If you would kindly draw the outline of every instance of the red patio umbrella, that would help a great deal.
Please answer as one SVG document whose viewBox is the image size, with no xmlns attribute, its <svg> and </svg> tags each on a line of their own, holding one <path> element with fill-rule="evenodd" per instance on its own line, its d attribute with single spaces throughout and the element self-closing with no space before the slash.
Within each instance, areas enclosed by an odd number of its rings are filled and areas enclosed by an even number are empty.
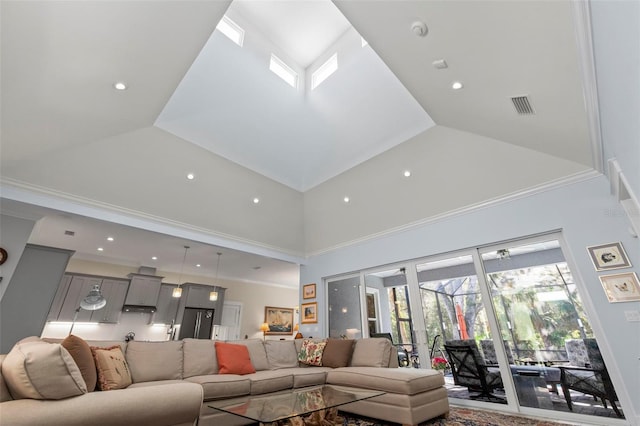
<svg viewBox="0 0 640 426">
<path fill-rule="evenodd" d="M 458 324 L 460 333 L 460 338 L 464 340 L 465 339 L 469 339 L 465 319 L 461 308 L 459 304 L 455 305 L 457 320 Z"/>
</svg>

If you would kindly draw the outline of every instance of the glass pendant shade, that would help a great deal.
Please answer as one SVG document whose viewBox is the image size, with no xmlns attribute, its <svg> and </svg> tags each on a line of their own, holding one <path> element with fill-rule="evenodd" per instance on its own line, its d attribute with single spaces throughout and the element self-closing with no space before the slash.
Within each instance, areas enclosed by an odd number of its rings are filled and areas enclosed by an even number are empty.
<svg viewBox="0 0 640 426">
<path fill-rule="evenodd" d="M 99 285 L 95 285 L 92 289 L 84 299 L 80 302 L 80 306 L 82 309 L 91 311 L 100 309 L 104 307 L 107 302 L 101 293 Z"/>
<path fill-rule="evenodd" d="M 218 292 L 216 291 L 211 291 L 209 294 L 209 300 L 212 301 L 217 301 L 218 299 Z"/>
<path fill-rule="evenodd" d="M 182 294 L 182 289 L 181 287 L 177 287 L 173 289 L 172 293 L 172 297 L 176 298 L 180 298 Z"/>
</svg>

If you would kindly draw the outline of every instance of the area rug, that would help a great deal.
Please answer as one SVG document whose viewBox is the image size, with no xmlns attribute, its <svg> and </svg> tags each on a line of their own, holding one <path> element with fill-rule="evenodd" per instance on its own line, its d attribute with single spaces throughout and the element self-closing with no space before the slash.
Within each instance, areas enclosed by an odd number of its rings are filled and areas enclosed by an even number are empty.
<svg viewBox="0 0 640 426">
<path fill-rule="evenodd" d="M 450 413 L 448 419 L 440 418 L 436 418 L 419 425 L 422 426 L 566 426 L 566 423 L 561 423 L 530 418 L 514 415 L 509 415 L 491 411 L 482 410 L 457 407 L 451 407 Z M 345 417 L 343 426 L 384 426 L 393 425 L 390 423 L 354 415 L 352 414 L 342 413 Z"/>
</svg>

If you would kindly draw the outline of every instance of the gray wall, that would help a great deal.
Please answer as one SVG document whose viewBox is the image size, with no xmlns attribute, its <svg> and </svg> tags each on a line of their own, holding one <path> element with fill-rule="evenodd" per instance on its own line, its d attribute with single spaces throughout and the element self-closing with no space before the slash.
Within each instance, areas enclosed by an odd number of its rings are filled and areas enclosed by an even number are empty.
<svg viewBox="0 0 640 426">
<path fill-rule="evenodd" d="M 581 295 L 606 361 L 629 418 L 635 415 L 629 411 L 630 400 L 636 413 L 640 413 L 640 381 L 638 377 L 638 358 L 640 354 L 640 323 L 626 321 L 624 311 L 640 310 L 640 302 L 609 304 L 597 276 L 605 274 L 595 271 L 585 247 L 615 241 L 621 241 L 635 267 L 624 271 L 640 272 L 640 242 L 629 234 L 627 218 L 610 212 L 616 211 L 619 205 L 609 190 L 609 182 L 603 175 L 588 180 L 490 206 L 467 213 L 456 215 L 400 232 L 309 258 L 308 263 L 301 268 L 301 282 L 323 282 L 323 278 L 406 260 L 538 234 L 561 229 L 568 248 L 566 256 L 576 280 L 581 286 Z M 320 324 L 324 324 L 326 308 L 323 290 L 318 290 Z"/>
<path fill-rule="evenodd" d="M 30 336 L 40 336 L 43 329 L 55 294 L 73 251 L 27 244 L 0 304 L 0 353 L 8 353 L 14 344 L 22 338 Z"/>
</svg>

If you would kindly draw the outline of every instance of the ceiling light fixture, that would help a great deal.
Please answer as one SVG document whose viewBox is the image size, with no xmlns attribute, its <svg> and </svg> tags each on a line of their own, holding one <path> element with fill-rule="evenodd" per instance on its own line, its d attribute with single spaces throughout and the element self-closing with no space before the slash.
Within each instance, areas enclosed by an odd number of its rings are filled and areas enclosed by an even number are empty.
<svg viewBox="0 0 640 426">
<path fill-rule="evenodd" d="M 182 294 L 182 290 L 181 285 L 182 277 L 184 266 L 186 260 L 187 252 L 190 247 L 185 245 L 184 248 L 185 250 L 182 263 L 177 287 L 173 289 L 172 293 L 172 297 L 176 298 L 180 298 Z"/>
<path fill-rule="evenodd" d="M 427 24 L 421 21 L 416 21 L 411 24 L 411 29 L 415 35 L 421 37 L 425 37 L 428 33 L 428 29 Z"/>
<path fill-rule="evenodd" d="M 253 202 L 254 204 L 258 204 L 260 201 L 260 199 L 256 197 L 254 199 L 253 197 Z"/>
<path fill-rule="evenodd" d="M 343 200 L 345 203 L 349 203 L 350 202 L 350 198 L 347 196 L 346 195 L 343 199 Z"/>
<path fill-rule="evenodd" d="M 457 90 L 462 89 L 464 87 L 462 83 L 458 81 L 454 82 L 453 82 L 451 87 L 453 88 L 451 89 Z"/>
<path fill-rule="evenodd" d="M 195 177 L 194 173 L 188 173 L 186 176 L 187 179 L 190 180 L 194 180 L 195 178 Z"/>
<path fill-rule="evenodd" d="M 196 267 L 199 268 L 201 267 L 201 264 L 196 264 Z"/>
<path fill-rule="evenodd" d="M 155 260 L 159 259 L 155 256 L 151 256 L 153 257 L 151 259 L 155 261 Z"/>
<path fill-rule="evenodd" d="M 405 170 L 403 174 L 404 174 L 405 177 L 410 177 L 411 175 L 411 171 L 407 170 Z"/>
<path fill-rule="evenodd" d="M 104 248 L 100 247 L 99 248 L 98 246 L 97 251 L 104 251 Z"/>
<path fill-rule="evenodd" d="M 112 242 L 114 241 L 114 238 L 112 237 L 107 237 L 107 241 Z"/>
<path fill-rule="evenodd" d="M 217 288 L 218 280 L 218 274 L 220 262 L 220 259 L 222 254 L 221 252 L 217 252 L 217 256 L 218 256 L 216 268 L 215 279 L 214 284 Z M 219 291 L 215 290 L 210 292 L 209 296 L 209 300 L 212 301 L 217 301 L 218 299 L 218 292 Z"/>
<path fill-rule="evenodd" d="M 123 91 L 127 89 L 127 87 L 125 83 L 121 82 L 116 82 L 114 85 L 114 87 L 116 90 Z"/>
</svg>

